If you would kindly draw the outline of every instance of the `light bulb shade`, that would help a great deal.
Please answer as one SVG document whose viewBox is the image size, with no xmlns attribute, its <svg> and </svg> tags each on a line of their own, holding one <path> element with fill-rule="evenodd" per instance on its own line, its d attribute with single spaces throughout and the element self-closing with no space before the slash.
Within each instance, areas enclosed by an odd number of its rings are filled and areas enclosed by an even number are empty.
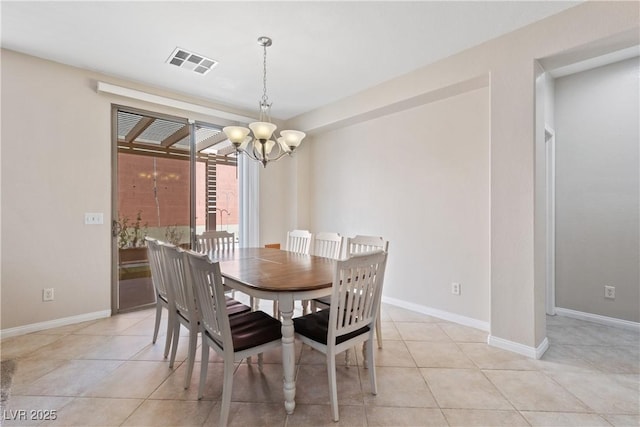
<svg viewBox="0 0 640 427">
<path fill-rule="evenodd" d="M 237 145 L 235 146 L 242 144 L 245 139 L 250 131 L 249 129 L 244 127 L 238 126 L 228 126 L 223 128 L 223 131 L 232 144 Z"/>
<path fill-rule="evenodd" d="M 265 144 L 265 151 L 267 155 L 269 155 L 275 145 L 275 141 L 271 140 L 267 140 Z"/>
<path fill-rule="evenodd" d="M 277 126 L 271 123 L 267 122 L 254 122 L 249 124 L 249 126 L 254 135 L 255 139 L 265 140 L 269 140 L 274 132 L 277 128 Z"/>
<path fill-rule="evenodd" d="M 304 132 L 293 130 L 284 130 L 280 132 L 282 138 L 284 138 L 284 144 L 292 150 L 298 147 L 303 139 L 306 135 Z"/>
<path fill-rule="evenodd" d="M 282 136 L 276 139 L 279 145 L 284 152 L 289 153 L 291 152 L 291 149 L 286 145 L 286 141 L 285 137 Z"/>
<path fill-rule="evenodd" d="M 244 140 L 242 142 L 239 147 L 239 150 L 246 150 L 246 149 L 249 144 L 253 139 L 251 136 L 246 136 Z"/>
<path fill-rule="evenodd" d="M 256 157 L 260 159 L 260 160 L 264 159 L 262 148 L 263 143 L 259 140 L 255 140 L 254 143 L 254 154 L 256 154 Z M 265 153 L 268 157 L 272 150 L 275 145 L 275 141 L 271 140 L 268 140 L 264 143 Z"/>
</svg>

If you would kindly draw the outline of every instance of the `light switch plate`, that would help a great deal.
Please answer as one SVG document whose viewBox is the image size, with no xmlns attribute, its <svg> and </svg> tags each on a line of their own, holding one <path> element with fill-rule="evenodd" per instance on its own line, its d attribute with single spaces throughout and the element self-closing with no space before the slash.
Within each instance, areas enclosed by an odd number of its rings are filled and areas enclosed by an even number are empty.
<svg viewBox="0 0 640 427">
<path fill-rule="evenodd" d="M 103 213 L 85 213 L 85 224 L 88 225 L 99 225 L 104 223 L 104 217 Z"/>
</svg>

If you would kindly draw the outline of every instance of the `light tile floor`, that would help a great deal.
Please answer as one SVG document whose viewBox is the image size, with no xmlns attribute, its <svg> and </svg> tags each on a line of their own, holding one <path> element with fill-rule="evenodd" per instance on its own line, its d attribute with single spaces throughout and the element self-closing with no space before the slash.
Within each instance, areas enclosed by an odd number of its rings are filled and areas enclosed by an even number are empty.
<svg viewBox="0 0 640 427">
<path fill-rule="evenodd" d="M 265 368 L 261 373 L 255 365 L 239 364 L 235 376 L 229 425 L 234 426 L 300 426 L 323 425 L 380 426 L 640 426 L 640 333 L 561 317 L 548 317 L 548 336 L 551 346 L 541 361 L 533 360 L 488 346 L 484 332 L 385 304 L 382 311 L 384 348 L 377 351 L 378 394 L 371 396 L 367 370 L 363 369 L 360 351 L 352 352 L 352 365 L 347 367 L 341 354 L 338 360 L 338 390 L 340 406 L 340 423 L 331 422 L 324 355 L 297 344 L 297 389 L 295 414 L 287 416 L 283 408 L 282 375 L 279 350 L 265 354 Z M 3 413 L 3 425 L 130 426 L 187 426 L 217 425 L 220 408 L 222 363 L 211 355 L 205 399 L 197 401 L 198 374 L 201 361 L 199 353 L 190 388 L 183 389 L 187 339 L 181 339 L 176 367 L 172 371 L 163 357 L 164 340 L 151 344 L 154 310 L 145 310 L 8 339 L 1 343 L 2 360 L 16 360 L 17 365 L 10 396 Z M 11 420 L 20 410 L 43 410 L 56 410 L 57 419 L 53 422 L 40 422 L 36 420 Z M 263 311 L 271 312 L 271 302 L 262 304 Z"/>
</svg>

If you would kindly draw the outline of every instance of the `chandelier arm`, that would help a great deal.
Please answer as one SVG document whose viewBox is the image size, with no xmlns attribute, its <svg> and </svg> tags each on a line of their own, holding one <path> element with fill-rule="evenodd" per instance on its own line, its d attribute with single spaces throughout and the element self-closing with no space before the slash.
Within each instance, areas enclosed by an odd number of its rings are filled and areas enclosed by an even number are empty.
<svg viewBox="0 0 640 427">
<path fill-rule="evenodd" d="M 290 153 L 284 152 L 282 152 L 279 156 L 274 159 L 270 159 L 270 161 L 277 161 L 286 156 L 290 156 Z"/>
<path fill-rule="evenodd" d="M 259 156 L 260 152 L 260 149 L 257 149 L 255 145 L 256 144 L 254 144 L 251 151 L 253 155 L 251 157 L 260 162 L 262 162 L 262 161 Z M 262 142 L 261 144 L 260 142 L 260 146 L 263 146 Z"/>
<path fill-rule="evenodd" d="M 237 149 L 237 155 L 244 154 L 252 160 L 260 163 L 265 165 L 264 160 L 257 156 L 255 147 L 250 150 L 242 149 Z M 277 161 L 281 159 L 286 156 L 292 156 L 293 150 L 288 152 L 279 147 L 278 150 L 279 150 L 278 154 L 274 157 L 269 155 L 266 159 L 266 163 Z"/>
<path fill-rule="evenodd" d="M 261 162 L 263 165 L 265 168 L 268 162 L 268 159 L 266 151 L 266 141 L 260 141 L 260 145 L 259 148 L 261 156 Z"/>
<path fill-rule="evenodd" d="M 286 156 L 290 156 L 292 152 L 287 152 L 281 149 L 280 148 L 280 153 L 274 158 L 270 158 L 269 160 L 270 162 L 275 161 L 277 161 Z"/>
<path fill-rule="evenodd" d="M 242 153 L 244 154 L 252 160 L 260 162 L 260 159 L 256 157 L 255 156 L 253 152 L 252 151 L 254 150 L 244 150 L 238 149 L 238 153 Z"/>
<path fill-rule="evenodd" d="M 260 149 L 258 153 L 259 153 L 262 158 L 266 158 L 269 162 L 271 160 L 270 158 L 272 151 L 273 153 L 273 147 L 270 152 L 271 153 L 266 153 L 266 143 L 262 143 L 259 139 L 258 141 L 260 141 Z M 275 142 L 274 147 L 278 147 L 278 156 L 283 151 L 279 144 Z M 254 155 L 256 150 L 254 145 Z"/>
<path fill-rule="evenodd" d="M 275 145 L 273 146 L 277 147 L 278 151 L 278 158 L 282 152 L 283 151 L 281 146 L 280 145 L 277 141 L 275 141 Z"/>
</svg>

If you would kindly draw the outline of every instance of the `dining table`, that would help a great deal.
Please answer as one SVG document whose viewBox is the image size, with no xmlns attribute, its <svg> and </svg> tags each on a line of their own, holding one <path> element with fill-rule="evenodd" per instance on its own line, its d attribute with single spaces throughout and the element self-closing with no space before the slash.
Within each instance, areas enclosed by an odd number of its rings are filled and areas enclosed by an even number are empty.
<svg viewBox="0 0 640 427">
<path fill-rule="evenodd" d="M 244 293 L 255 298 L 278 301 L 282 325 L 282 352 L 284 404 L 287 413 L 292 414 L 295 408 L 295 339 L 293 322 L 294 304 L 296 300 L 309 300 L 330 295 L 336 263 L 333 259 L 310 255 L 300 254 L 272 248 L 236 248 L 232 250 L 211 252 L 209 256 L 212 260 L 218 262 L 226 286 Z"/>
</svg>

